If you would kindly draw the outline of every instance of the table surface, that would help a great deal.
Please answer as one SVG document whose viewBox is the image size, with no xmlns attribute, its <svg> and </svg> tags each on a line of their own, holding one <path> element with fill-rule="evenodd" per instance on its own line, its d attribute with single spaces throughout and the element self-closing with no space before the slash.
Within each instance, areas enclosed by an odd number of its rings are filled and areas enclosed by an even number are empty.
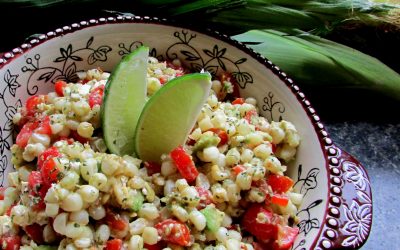
<svg viewBox="0 0 400 250">
<path fill-rule="evenodd" d="M 374 93 L 352 90 L 335 89 L 327 91 L 322 88 L 303 88 L 306 95 L 311 101 L 334 142 L 338 146 L 352 155 L 361 162 L 368 172 L 371 181 L 373 200 L 373 224 L 369 239 L 361 250 L 369 250 L 384 249 L 391 250 L 400 249 L 400 218 L 396 213 L 400 206 L 400 200 L 396 191 L 400 190 L 400 117 L 399 113 L 388 116 L 384 111 L 388 109 L 400 110 L 400 101 L 392 100 Z M 343 101 L 330 102 L 339 96 Z"/>
</svg>

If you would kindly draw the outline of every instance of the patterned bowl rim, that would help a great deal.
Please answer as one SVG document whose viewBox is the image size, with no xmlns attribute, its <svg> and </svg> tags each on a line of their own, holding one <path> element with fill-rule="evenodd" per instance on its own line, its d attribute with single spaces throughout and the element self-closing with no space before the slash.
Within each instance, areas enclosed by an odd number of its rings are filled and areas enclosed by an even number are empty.
<svg viewBox="0 0 400 250">
<path fill-rule="evenodd" d="M 358 237 L 356 244 L 348 245 L 343 248 L 342 242 L 350 237 L 340 230 L 339 225 L 344 223 L 355 222 L 360 222 L 348 215 L 344 219 L 340 209 L 342 205 L 348 206 L 344 213 L 354 213 L 359 207 L 354 208 L 340 199 L 343 189 L 342 176 L 343 166 L 347 161 L 356 165 L 357 170 L 361 171 L 360 175 L 369 185 L 369 177 L 363 166 L 355 159 L 350 155 L 336 146 L 332 141 L 311 104 L 306 98 L 305 95 L 290 77 L 277 66 L 265 57 L 238 41 L 233 39 L 229 36 L 220 32 L 209 28 L 205 29 L 199 29 L 198 27 L 188 24 L 184 24 L 170 19 L 146 16 L 118 16 L 116 17 L 103 17 L 90 19 L 89 21 L 82 21 L 58 28 L 45 34 L 35 35 L 35 37 L 8 52 L 5 52 L 0 59 L 0 70 L 6 65 L 33 48 L 51 39 L 81 30 L 85 28 L 116 23 L 143 23 L 163 25 L 180 28 L 186 28 L 201 34 L 212 37 L 227 43 L 243 51 L 265 66 L 283 81 L 301 104 L 313 126 L 318 138 L 325 158 L 328 183 L 328 189 L 327 202 L 325 210 L 325 214 L 318 233 L 311 246 L 312 249 L 356 249 L 362 246 L 367 241 L 372 225 L 372 194 L 370 185 L 367 186 L 366 195 L 370 202 L 370 208 L 367 215 L 370 219 L 366 221 L 368 228 L 365 237 L 350 235 L 352 237 Z M 358 191 L 357 187 L 357 183 L 351 183 L 355 186 L 355 191 Z M 355 193 L 352 197 L 358 201 Z"/>
</svg>

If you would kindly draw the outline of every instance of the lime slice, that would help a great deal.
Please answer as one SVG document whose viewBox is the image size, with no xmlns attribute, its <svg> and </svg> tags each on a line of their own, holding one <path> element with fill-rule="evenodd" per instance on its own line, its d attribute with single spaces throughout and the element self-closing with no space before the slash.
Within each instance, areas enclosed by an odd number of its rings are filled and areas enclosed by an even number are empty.
<svg viewBox="0 0 400 250">
<path fill-rule="evenodd" d="M 144 108 L 138 122 L 135 137 L 135 150 L 137 155 L 144 161 L 160 161 L 160 156 L 164 153 L 168 153 L 178 146 L 184 144 L 190 131 L 194 125 L 199 114 L 204 104 L 208 97 L 211 86 L 211 78 L 209 74 L 205 73 L 193 73 L 176 78 L 168 82 L 149 99 Z"/>
<path fill-rule="evenodd" d="M 134 136 L 137 122 L 146 100 L 147 84 L 147 71 L 149 48 L 145 47 L 140 47 L 130 54 L 124 57 L 116 67 L 112 73 L 107 83 L 104 94 L 102 108 L 101 112 L 102 116 L 102 125 L 105 142 L 110 152 L 119 155 L 132 155 L 134 152 Z"/>
</svg>

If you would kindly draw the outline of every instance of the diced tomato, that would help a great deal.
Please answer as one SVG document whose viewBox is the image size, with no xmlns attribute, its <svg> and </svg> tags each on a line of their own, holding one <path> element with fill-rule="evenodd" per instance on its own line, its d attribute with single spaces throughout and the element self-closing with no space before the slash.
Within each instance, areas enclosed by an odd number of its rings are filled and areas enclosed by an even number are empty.
<svg viewBox="0 0 400 250">
<path fill-rule="evenodd" d="M 11 216 L 11 212 L 12 208 L 16 205 L 14 204 L 13 204 L 5 211 L 5 215 L 10 216 Z"/>
<path fill-rule="evenodd" d="M 53 146 L 47 149 L 40 155 L 39 156 L 37 161 L 38 169 L 39 171 L 42 167 L 44 162 L 49 159 L 54 157 L 58 157 L 61 156 L 61 155 L 57 148 Z"/>
<path fill-rule="evenodd" d="M 257 238 L 260 242 L 266 243 L 275 241 L 278 237 L 278 231 L 279 217 L 272 212 L 264 208 L 259 204 L 254 204 L 249 208 L 248 208 L 244 215 L 242 220 L 242 224 L 243 228 Z M 262 213 L 262 216 L 258 215 Z"/>
<path fill-rule="evenodd" d="M 55 84 L 55 92 L 56 92 L 58 96 L 64 96 L 63 90 L 64 88 L 67 84 L 65 81 L 57 81 Z"/>
<path fill-rule="evenodd" d="M 280 175 L 271 174 L 268 178 L 267 182 L 271 187 L 274 193 L 286 193 L 293 185 L 294 184 L 292 179 L 286 176 Z"/>
<path fill-rule="evenodd" d="M 3 235 L 0 239 L 0 246 L 2 250 L 18 250 L 20 249 L 21 241 L 21 237 L 19 236 L 5 236 Z"/>
<path fill-rule="evenodd" d="M 34 197 L 35 201 L 35 203 L 32 208 L 36 211 L 39 211 L 45 208 L 44 198 L 50 186 L 45 184 L 43 180 L 42 175 L 39 171 L 32 171 L 28 177 L 28 188 L 30 192 L 30 195 Z"/>
<path fill-rule="evenodd" d="M 42 172 L 42 177 L 44 184 L 51 186 L 52 183 L 57 183 L 61 177 L 60 178 L 61 172 L 57 167 L 54 158 L 49 158 L 44 162 L 41 170 Z"/>
<path fill-rule="evenodd" d="M 299 230 L 298 228 L 294 228 L 287 226 L 280 226 L 279 224 L 279 236 L 273 246 L 273 250 L 289 250 L 292 246 L 299 232 Z"/>
<path fill-rule="evenodd" d="M 164 248 L 162 244 L 161 243 L 161 242 L 156 243 L 158 244 L 150 245 L 145 243 L 144 245 L 144 249 L 145 248 L 148 250 L 162 250 Z"/>
<path fill-rule="evenodd" d="M 150 176 L 156 173 L 160 173 L 161 171 L 161 164 L 160 164 L 156 162 L 144 162 L 144 165 L 147 170 L 148 175 L 150 175 Z"/>
<path fill-rule="evenodd" d="M 155 225 L 155 227 L 158 231 L 159 235 L 161 235 L 162 239 L 170 243 L 175 244 L 182 246 L 188 246 L 190 243 L 190 232 L 188 227 L 184 224 L 175 220 L 171 219 L 167 219 Z"/>
<path fill-rule="evenodd" d="M 38 95 L 40 96 L 32 96 L 27 99 L 26 104 L 25 106 L 27 111 L 28 115 L 33 115 L 38 104 L 46 102 L 46 100 L 47 96 L 43 95 Z"/>
<path fill-rule="evenodd" d="M 217 135 L 220 139 L 220 141 L 218 145 L 219 146 L 225 145 L 228 141 L 229 138 L 227 133 L 224 130 L 216 128 L 212 128 L 207 131 L 211 131 Z"/>
<path fill-rule="evenodd" d="M 105 86 L 103 85 L 101 85 L 97 87 L 90 92 L 88 100 L 90 107 L 92 108 L 96 105 L 101 105 L 102 103 L 102 102 L 104 91 Z"/>
<path fill-rule="evenodd" d="M 159 80 L 161 84 L 165 84 L 168 80 L 168 78 L 164 76 L 161 76 L 159 79 Z"/>
<path fill-rule="evenodd" d="M 231 169 L 233 170 L 233 171 L 236 176 L 242 172 L 246 170 L 246 168 L 242 165 L 237 165 Z"/>
<path fill-rule="evenodd" d="M 249 124 L 253 124 L 253 118 L 256 117 L 257 117 L 257 111 L 255 110 L 250 110 L 246 112 L 244 119 L 247 121 L 248 121 Z"/>
<path fill-rule="evenodd" d="M 195 180 L 199 173 L 198 172 L 193 161 L 191 156 L 187 153 L 185 151 L 182 146 L 179 146 L 173 150 L 170 154 L 170 155 L 178 170 L 182 176 L 184 178 L 189 182 L 191 182 Z"/>
<path fill-rule="evenodd" d="M 199 210 L 206 207 L 208 205 L 212 203 L 212 195 L 211 191 L 202 187 L 197 187 L 197 186 L 195 187 L 199 195 L 200 199 L 200 201 L 198 207 L 197 207 Z"/>
<path fill-rule="evenodd" d="M 271 198 L 271 200 L 270 200 L 272 204 L 275 204 L 280 206 L 285 207 L 288 205 L 289 199 L 287 195 L 283 194 L 274 194 Z"/>
<path fill-rule="evenodd" d="M 127 229 L 128 227 L 128 222 L 122 218 L 119 214 L 116 214 L 111 211 L 107 211 L 105 219 L 108 225 L 112 230 L 123 231 Z"/>
<path fill-rule="evenodd" d="M 232 104 L 237 105 L 235 104 L 241 105 L 245 103 L 244 98 L 236 98 L 233 102 L 232 100 Z"/>
<path fill-rule="evenodd" d="M 44 226 L 39 226 L 41 225 L 34 223 L 36 224 L 29 225 L 24 228 L 24 229 L 27 234 L 34 242 L 38 244 L 42 244 L 44 242 L 43 235 Z"/>
<path fill-rule="evenodd" d="M 6 187 L 0 187 L 0 200 L 4 200 L 4 193 L 6 189 Z"/>
<path fill-rule="evenodd" d="M 122 247 L 122 240 L 120 239 L 114 239 L 110 240 L 106 242 L 106 246 L 105 249 L 108 250 L 120 250 Z"/>
<path fill-rule="evenodd" d="M 73 130 L 71 130 L 70 133 L 70 135 L 74 140 L 79 142 L 83 144 L 87 143 L 90 140 L 87 138 L 85 138 L 79 135 L 77 131 Z"/>
<path fill-rule="evenodd" d="M 262 245 L 263 244 L 256 242 L 254 242 L 252 243 L 254 250 L 265 250 L 266 248 L 266 247 Z"/>
<path fill-rule="evenodd" d="M 49 116 L 45 116 L 45 118 L 39 123 L 38 128 L 36 128 L 34 132 L 38 133 L 39 134 L 43 134 L 51 136 L 52 134 L 52 132 L 50 124 L 50 118 Z"/>
<path fill-rule="evenodd" d="M 25 148 L 28 143 L 29 139 L 31 136 L 33 132 L 33 130 L 37 128 L 38 126 L 38 122 L 28 122 L 25 124 L 24 125 L 19 133 L 16 138 L 16 143 L 19 147 L 24 148 Z"/>
<path fill-rule="evenodd" d="M 271 142 L 272 147 L 272 151 L 275 155 L 277 149 L 277 145 L 272 143 Z"/>
<path fill-rule="evenodd" d="M 41 174 L 39 171 L 33 171 L 29 174 L 28 179 L 28 187 L 30 191 L 37 193 L 40 188 L 43 184 L 43 182 Z"/>
</svg>

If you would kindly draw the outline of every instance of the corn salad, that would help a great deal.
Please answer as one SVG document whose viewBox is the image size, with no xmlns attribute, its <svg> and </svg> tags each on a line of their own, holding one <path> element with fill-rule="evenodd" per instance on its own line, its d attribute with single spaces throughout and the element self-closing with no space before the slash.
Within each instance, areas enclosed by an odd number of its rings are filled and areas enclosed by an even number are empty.
<svg viewBox="0 0 400 250">
<path fill-rule="evenodd" d="M 102 137 L 100 118 L 100 108 L 105 85 L 110 74 L 98 68 L 77 75 L 81 78 L 78 83 L 56 82 L 54 92 L 29 98 L 26 103 L 14 116 L 13 121 L 19 131 L 12 149 L 12 162 L 17 170 L 8 176 L 9 187 L 0 189 L 0 249 L 126 249 L 130 250 L 149 249 L 218 249 L 222 250 L 257 249 L 289 249 L 299 231 L 295 228 L 297 209 L 302 200 L 302 195 L 293 191 L 293 181 L 284 175 L 287 163 L 295 157 L 300 138 L 293 124 L 287 121 L 271 122 L 258 114 L 257 101 L 253 98 L 231 98 L 234 87 L 232 78 L 227 74 L 213 81 L 211 94 L 204 105 L 195 125 L 185 144 L 162 156 L 159 163 L 142 161 L 129 155 L 119 156 L 107 153 L 107 148 Z M 171 62 L 160 62 L 154 58 L 149 58 L 147 96 L 152 95 L 169 80 L 186 73 L 178 59 Z"/>
</svg>

